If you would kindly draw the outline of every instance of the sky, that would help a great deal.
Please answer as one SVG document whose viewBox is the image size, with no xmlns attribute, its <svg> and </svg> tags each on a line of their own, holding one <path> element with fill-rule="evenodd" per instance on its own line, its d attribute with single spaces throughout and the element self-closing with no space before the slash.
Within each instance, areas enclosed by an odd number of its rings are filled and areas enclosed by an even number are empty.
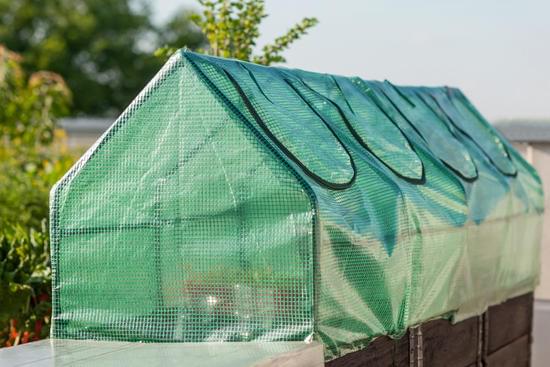
<svg viewBox="0 0 550 367">
<path fill-rule="evenodd" d="M 320 23 L 285 53 L 287 67 L 379 80 L 387 79 L 398 85 L 448 85 L 460 88 L 487 118 L 493 120 L 519 118 L 550 118 L 550 0 L 408 0 L 266 0 L 266 10 L 269 15 L 260 26 L 261 37 L 258 43 L 259 48 L 281 34 L 304 17 L 317 17 Z M 151 0 L 155 17 L 161 23 L 183 7 L 200 9 L 195 0 Z"/>
</svg>

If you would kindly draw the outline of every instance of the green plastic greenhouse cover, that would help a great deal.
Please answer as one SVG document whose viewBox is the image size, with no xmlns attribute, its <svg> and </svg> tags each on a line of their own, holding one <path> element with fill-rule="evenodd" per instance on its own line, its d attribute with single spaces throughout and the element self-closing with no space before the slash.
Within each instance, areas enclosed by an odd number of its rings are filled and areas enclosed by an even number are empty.
<svg viewBox="0 0 550 367">
<path fill-rule="evenodd" d="M 538 280 L 543 194 L 539 175 L 479 113 L 459 90 L 451 88 L 399 87 L 389 83 L 257 65 L 180 51 L 173 57 L 113 125 L 52 190 L 51 209 L 52 264 L 54 278 L 53 337 L 60 338 L 155 342 L 322 341 L 328 360 L 366 346 L 374 338 L 381 335 L 401 336 L 409 327 L 440 316 L 457 321 L 481 313 L 490 305 L 533 290 Z"/>
</svg>

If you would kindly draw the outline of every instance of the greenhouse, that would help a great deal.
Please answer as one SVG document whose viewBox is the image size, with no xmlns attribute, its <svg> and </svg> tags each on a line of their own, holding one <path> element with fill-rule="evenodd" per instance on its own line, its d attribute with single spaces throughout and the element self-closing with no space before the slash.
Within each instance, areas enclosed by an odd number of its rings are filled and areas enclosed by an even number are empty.
<svg viewBox="0 0 550 367">
<path fill-rule="evenodd" d="M 53 338 L 159 342 L 321 341 L 327 361 L 367 346 L 377 336 L 401 337 L 409 327 L 437 318 L 446 318 L 456 322 L 484 312 L 487 307 L 533 290 L 538 280 L 543 194 L 538 174 L 489 124 L 457 88 L 402 87 L 382 82 L 259 65 L 179 51 L 99 140 L 54 187 L 51 196 L 52 265 L 54 278 Z"/>
</svg>

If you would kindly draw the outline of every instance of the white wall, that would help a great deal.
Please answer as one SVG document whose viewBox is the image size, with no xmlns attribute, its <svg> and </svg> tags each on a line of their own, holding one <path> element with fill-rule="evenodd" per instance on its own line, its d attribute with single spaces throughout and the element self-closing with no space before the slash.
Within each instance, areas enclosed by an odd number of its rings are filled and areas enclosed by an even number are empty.
<svg viewBox="0 0 550 367">
<path fill-rule="evenodd" d="M 543 185 L 545 194 L 545 206 L 546 210 L 544 220 L 542 247 L 541 256 L 541 273 L 540 284 L 535 293 L 535 298 L 538 299 L 550 301 L 550 213 L 547 208 L 550 208 L 550 142 L 536 143 L 527 143 L 517 142 L 513 144 L 520 152 L 538 171 L 543 181 Z"/>
</svg>

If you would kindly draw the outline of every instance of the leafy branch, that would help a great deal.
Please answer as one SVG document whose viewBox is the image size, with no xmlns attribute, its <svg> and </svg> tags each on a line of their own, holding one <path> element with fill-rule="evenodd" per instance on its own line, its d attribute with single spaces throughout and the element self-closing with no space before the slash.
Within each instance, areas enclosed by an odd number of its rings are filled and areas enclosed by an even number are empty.
<svg viewBox="0 0 550 367">
<path fill-rule="evenodd" d="M 296 41 L 306 34 L 308 30 L 318 24 L 318 20 L 312 17 L 303 19 L 283 35 L 275 39 L 273 43 L 263 47 L 260 55 L 253 55 L 253 50 L 260 35 L 259 28 L 262 21 L 266 17 L 264 0 L 198 0 L 203 7 L 202 14 L 193 14 L 191 18 L 202 31 L 206 37 L 209 44 L 209 48 L 199 50 L 199 52 L 218 56 L 243 60 L 265 65 L 270 65 L 274 63 L 281 63 L 287 61 L 281 54 L 286 50 Z M 166 58 L 178 49 L 171 47 L 162 47 L 155 52 L 156 56 Z"/>
<path fill-rule="evenodd" d="M 267 65 L 274 63 L 283 63 L 287 60 L 280 54 L 284 51 L 289 48 L 291 44 L 306 34 L 308 30 L 318 24 L 318 20 L 315 18 L 305 18 L 293 27 L 284 35 L 275 39 L 274 43 L 263 47 L 262 51 L 262 55 L 256 56 L 253 58 L 253 62 L 260 64 Z"/>
</svg>

